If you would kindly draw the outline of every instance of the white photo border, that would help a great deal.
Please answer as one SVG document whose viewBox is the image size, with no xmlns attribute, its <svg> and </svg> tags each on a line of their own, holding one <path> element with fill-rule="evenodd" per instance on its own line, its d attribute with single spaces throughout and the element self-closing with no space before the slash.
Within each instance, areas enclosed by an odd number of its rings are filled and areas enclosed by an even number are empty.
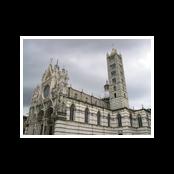
<svg viewBox="0 0 174 174">
<path fill-rule="evenodd" d="M 154 138 L 154 36 L 20 36 L 20 138 Z M 24 135 L 23 132 L 23 40 L 26 39 L 150 39 L 151 41 L 151 87 L 151 134 L 149 135 Z"/>
</svg>

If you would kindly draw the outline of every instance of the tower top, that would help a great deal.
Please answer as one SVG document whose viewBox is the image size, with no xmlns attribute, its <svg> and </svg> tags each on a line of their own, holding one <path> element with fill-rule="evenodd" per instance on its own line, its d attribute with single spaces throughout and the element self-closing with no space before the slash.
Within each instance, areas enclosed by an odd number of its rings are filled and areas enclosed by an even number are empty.
<svg viewBox="0 0 174 174">
<path fill-rule="evenodd" d="M 115 55 L 117 52 L 118 51 L 114 48 L 112 48 L 111 55 Z"/>
<path fill-rule="evenodd" d="M 118 51 L 114 48 L 112 48 L 112 51 L 116 52 Z"/>
<path fill-rule="evenodd" d="M 126 83 L 124 74 L 124 70 L 122 60 L 122 58 L 118 52 L 117 49 L 113 48 L 112 49 L 110 53 L 108 57 L 107 55 L 107 61 L 108 75 L 109 85 L 106 83 L 104 86 L 105 91 L 109 89 L 110 105 L 111 110 L 127 107 L 128 109 L 128 97 L 126 87 Z"/>
</svg>

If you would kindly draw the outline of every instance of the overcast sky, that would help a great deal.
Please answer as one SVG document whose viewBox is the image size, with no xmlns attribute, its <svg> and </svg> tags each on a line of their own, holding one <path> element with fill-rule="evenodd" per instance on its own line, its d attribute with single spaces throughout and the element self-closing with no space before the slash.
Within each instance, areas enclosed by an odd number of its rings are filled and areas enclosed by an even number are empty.
<svg viewBox="0 0 174 174">
<path fill-rule="evenodd" d="M 129 100 L 129 104 L 132 109 L 133 105 L 136 110 L 142 107 L 142 103 L 146 107 L 151 107 L 151 79 L 150 58 L 151 44 L 150 40 L 146 39 L 130 39 L 98 40 L 92 40 L 88 39 L 82 40 L 68 40 L 34 39 L 24 39 L 23 44 L 23 91 L 24 113 L 28 112 L 28 108 L 30 104 L 33 89 L 41 82 L 42 75 L 47 68 L 50 62 L 50 58 L 53 57 L 53 63 L 55 63 L 58 58 L 59 65 L 62 69 L 63 66 L 68 71 L 69 77 L 69 83 L 74 89 L 82 90 L 88 94 L 92 94 L 98 97 L 103 97 L 104 93 L 104 89 L 103 87 L 108 77 L 107 70 L 106 53 L 109 52 L 110 53 L 113 47 L 117 49 L 122 55 Z"/>
</svg>

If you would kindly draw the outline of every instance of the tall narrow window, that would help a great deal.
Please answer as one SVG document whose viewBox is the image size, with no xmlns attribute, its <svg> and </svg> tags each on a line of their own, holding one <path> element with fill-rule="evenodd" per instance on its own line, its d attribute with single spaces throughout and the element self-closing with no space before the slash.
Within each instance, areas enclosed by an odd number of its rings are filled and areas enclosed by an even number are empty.
<svg viewBox="0 0 174 174">
<path fill-rule="evenodd" d="M 42 123 L 40 131 L 40 135 L 42 135 L 43 128 L 43 124 Z"/>
<path fill-rule="evenodd" d="M 74 121 L 74 117 L 75 113 L 74 115 L 75 111 L 75 105 L 73 103 L 70 108 L 70 120 L 73 121 Z"/>
<path fill-rule="evenodd" d="M 53 132 L 53 126 L 49 126 L 49 135 L 52 135 L 53 134 L 52 130 Z"/>
<path fill-rule="evenodd" d="M 119 113 L 117 116 L 118 123 L 118 127 L 122 127 L 122 123 L 121 116 Z"/>
<path fill-rule="evenodd" d="M 89 109 L 87 107 L 85 110 L 85 123 L 88 123 L 89 121 Z"/>
<path fill-rule="evenodd" d="M 132 114 L 130 112 L 130 124 L 132 128 Z"/>
<path fill-rule="evenodd" d="M 114 97 L 116 98 L 116 93 L 114 93 Z"/>
<path fill-rule="evenodd" d="M 100 125 L 101 119 L 100 111 L 98 111 L 97 114 L 97 125 Z"/>
<path fill-rule="evenodd" d="M 48 134 L 47 133 L 47 126 L 44 126 L 44 135 Z"/>
<path fill-rule="evenodd" d="M 139 127 L 140 127 L 144 126 L 142 124 L 142 120 L 141 115 L 138 115 L 138 123 Z"/>
<path fill-rule="evenodd" d="M 75 93 L 74 96 L 75 99 L 77 99 L 77 93 Z"/>
<path fill-rule="evenodd" d="M 148 119 L 148 114 L 146 115 L 147 119 L 148 127 L 150 127 L 149 118 Z"/>
<path fill-rule="evenodd" d="M 88 98 L 87 96 L 85 102 L 88 102 Z"/>
<path fill-rule="evenodd" d="M 110 114 L 108 114 L 108 127 L 110 127 Z"/>
</svg>

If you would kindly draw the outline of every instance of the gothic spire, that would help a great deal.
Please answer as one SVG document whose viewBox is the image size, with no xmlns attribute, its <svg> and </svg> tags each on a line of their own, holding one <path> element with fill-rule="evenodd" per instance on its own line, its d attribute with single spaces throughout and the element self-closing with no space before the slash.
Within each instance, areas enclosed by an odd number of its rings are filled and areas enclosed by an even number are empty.
<svg viewBox="0 0 174 174">
<path fill-rule="evenodd" d="M 55 68 L 59 69 L 58 62 L 58 58 L 55 66 Z"/>
</svg>

